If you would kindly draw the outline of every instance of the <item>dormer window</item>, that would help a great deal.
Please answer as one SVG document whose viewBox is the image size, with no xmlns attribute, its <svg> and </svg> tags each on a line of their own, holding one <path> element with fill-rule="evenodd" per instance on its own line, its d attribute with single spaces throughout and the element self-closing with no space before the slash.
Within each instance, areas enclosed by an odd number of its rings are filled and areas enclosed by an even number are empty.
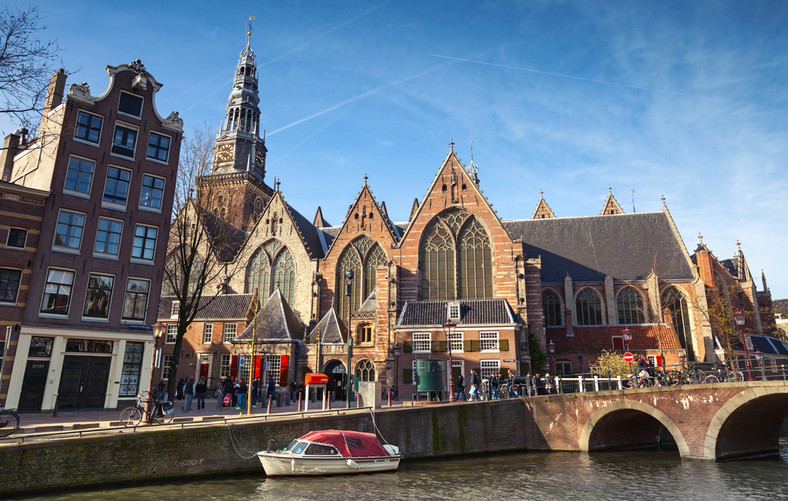
<svg viewBox="0 0 788 501">
<path fill-rule="evenodd" d="M 171 307 L 171 318 L 177 318 L 179 315 L 180 305 L 180 301 L 173 301 Z"/>
<path fill-rule="evenodd" d="M 460 304 L 457 302 L 448 303 L 448 319 L 455 321 L 460 321 L 461 311 Z"/>
</svg>

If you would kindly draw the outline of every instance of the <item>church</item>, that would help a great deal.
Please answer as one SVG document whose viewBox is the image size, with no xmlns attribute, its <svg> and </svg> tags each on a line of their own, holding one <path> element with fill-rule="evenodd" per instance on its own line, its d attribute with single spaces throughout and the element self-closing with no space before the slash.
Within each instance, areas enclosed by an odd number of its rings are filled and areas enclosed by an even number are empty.
<svg viewBox="0 0 788 501">
<path fill-rule="evenodd" d="M 225 269 L 238 270 L 205 287 L 203 300 L 211 303 L 189 324 L 176 377 L 205 377 L 212 388 L 224 377 L 273 377 L 281 388 L 303 383 L 305 373 L 324 372 L 341 399 L 348 372 L 359 381 L 376 382 L 408 396 L 416 390 L 414 374 L 418 359 L 439 360 L 451 367 L 452 379 L 478 371 L 481 376 L 536 373 L 569 374 L 586 372 L 602 351 L 633 352 L 650 358 L 656 366 L 721 359 L 727 355 L 712 326 L 707 300 L 720 273 L 736 287 L 740 306 L 748 312 L 747 331 L 755 335 L 767 334 L 773 321 L 762 317 L 763 305 L 772 303 L 766 285 L 759 292 L 740 250 L 734 271 L 728 272 L 701 241 L 697 252 L 690 254 L 664 201 L 660 212 L 625 214 L 610 189 L 598 215 L 558 218 L 541 194 L 532 214 L 503 220 L 483 193 L 476 164 L 463 162 L 452 143 L 433 178 L 413 181 L 429 187 L 423 198 L 414 200 L 408 221 L 392 222 L 384 203 L 378 203 L 366 175 L 342 222 L 328 223 L 319 208 L 310 220 L 289 204 L 278 183 L 267 183 L 265 137 L 261 133 L 256 57 L 248 37 L 236 66 L 226 112 L 215 138 L 211 172 L 197 179 L 195 200 L 205 213 L 204 226 L 226 228 L 233 236 L 233 252 L 227 252 Z M 163 355 L 171 357 L 177 303 L 163 291 L 158 320 L 168 326 Z"/>
</svg>

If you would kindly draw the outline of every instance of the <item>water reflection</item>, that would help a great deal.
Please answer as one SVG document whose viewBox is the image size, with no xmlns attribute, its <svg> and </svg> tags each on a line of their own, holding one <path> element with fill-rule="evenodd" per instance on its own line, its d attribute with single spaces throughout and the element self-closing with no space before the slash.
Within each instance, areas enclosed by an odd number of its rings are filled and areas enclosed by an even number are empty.
<svg viewBox="0 0 788 501">
<path fill-rule="evenodd" d="M 354 476 L 283 478 L 267 479 L 262 474 L 201 481 L 194 481 L 31 498 L 52 501 L 153 499 L 165 501 L 204 500 L 312 500 L 327 501 L 353 499 L 417 500 L 422 499 L 492 501 L 529 499 L 548 500 L 617 500 L 648 499 L 671 500 L 761 500 L 788 499 L 785 480 L 788 476 L 788 441 L 781 441 L 781 461 L 770 460 L 720 463 L 680 460 L 676 452 L 611 452 L 590 454 L 570 453 L 519 453 L 403 462 L 397 472 Z"/>
</svg>

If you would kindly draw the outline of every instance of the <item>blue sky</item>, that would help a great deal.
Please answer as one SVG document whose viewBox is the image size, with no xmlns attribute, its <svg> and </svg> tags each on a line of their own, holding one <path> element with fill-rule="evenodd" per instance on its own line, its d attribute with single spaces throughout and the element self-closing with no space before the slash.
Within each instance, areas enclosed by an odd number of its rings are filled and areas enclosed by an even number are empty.
<svg viewBox="0 0 788 501">
<path fill-rule="evenodd" d="M 406 221 L 414 198 L 423 196 L 449 148 L 450 138 L 465 164 L 471 160 L 471 145 L 484 192 L 503 219 L 530 218 L 541 191 L 558 217 L 596 215 L 601 210 L 609 185 L 626 212 L 632 212 L 632 191 L 637 212 L 661 210 L 663 196 L 691 253 L 699 232 L 718 258 L 732 257 L 739 239 L 754 275 L 764 269 L 774 298 L 788 298 L 788 273 L 783 263 L 788 241 L 787 211 L 788 109 L 788 2 L 614 1 L 597 2 L 385 1 L 312 1 L 268 2 L 139 2 L 125 3 L 45 1 L 39 4 L 49 35 L 58 39 L 70 83 L 87 81 L 96 95 L 108 85 L 104 67 L 140 59 L 163 86 L 156 99 L 162 115 L 178 110 L 188 133 L 198 126 L 215 130 L 223 116 L 235 64 L 245 39 L 245 18 L 256 15 L 252 45 L 257 54 L 263 127 L 268 131 L 268 184 L 277 176 L 286 199 L 310 220 L 319 204 L 329 222 L 338 225 L 362 185 L 365 172 L 378 202 L 385 201 L 393 220 Z M 0 122 L 3 133 L 13 128 Z"/>
</svg>

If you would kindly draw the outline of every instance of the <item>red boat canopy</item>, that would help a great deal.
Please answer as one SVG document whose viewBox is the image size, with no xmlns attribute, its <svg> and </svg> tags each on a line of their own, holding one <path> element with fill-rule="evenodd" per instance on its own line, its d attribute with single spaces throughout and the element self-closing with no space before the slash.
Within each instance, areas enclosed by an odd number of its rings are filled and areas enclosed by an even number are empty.
<svg viewBox="0 0 788 501">
<path fill-rule="evenodd" d="M 298 439 L 308 441 L 334 446 L 343 457 L 372 457 L 387 456 L 391 455 L 382 447 L 375 434 L 362 432 L 343 430 L 322 430 L 309 432 Z"/>
</svg>

